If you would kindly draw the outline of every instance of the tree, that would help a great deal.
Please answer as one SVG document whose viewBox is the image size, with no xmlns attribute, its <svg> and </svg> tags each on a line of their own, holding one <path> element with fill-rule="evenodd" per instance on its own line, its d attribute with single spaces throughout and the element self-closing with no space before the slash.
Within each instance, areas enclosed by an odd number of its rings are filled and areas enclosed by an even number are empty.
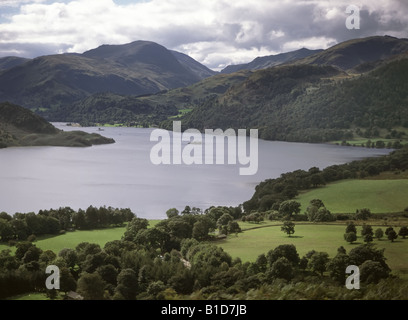
<svg viewBox="0 0 408 320">
<path fill-rule="evenodd" d="M 262 254 L 258 256 L 255 263 L 259 272 L 265 272 L 267 268 L 267 265 L 268 261 L 265 255 L 266 254 Z"/>
<path fill-rule="evenodd" d="M 65 267 L 61 267 L 63 268 L 60 268 L 60 290 L 66 293 L 70 291 L 75 291 L 77 287 L 77 284 L 69 269 Z"/>
<path fill-rule="evenodd" d="M 282 231 L 288 234 L 289 238 L 290 237 L 292 236 L 290 235 L 295 233 L 295 224 L 291 221 L 286 220 L 281 227 L 281 231 Z"/>
<path fill-rule="evenodd" d="M 373 241 L 373 237 L 374 233 L 371 225 L 363 224 L 361 234 L 363 237 L 364 242 L 368 243 Z"/>
<path fill-rule="evenodd" d="M 373 236 L 370 234 L 365 234 L 363 238 L 363 241 L 367 243 L 372 242 L 373 240 Z"/>
<path fill-rule="evenodd" d="M 192 208 L 191 210 L 190 206 L 186 205 L 188 206 L 185 206 L 185 208 L 181 213 L 182 215 L 191 214 Z"/>
<path fill-rule="evenodd" d="M 13 239 L 14 235 L 14 231 L 11 224 L 8 220 L 1 218 L 0 219 L 0 240 L 3 242 Z"/>
<path fill-rule="evenodd" d="M 390 230 L 389 229 L 387 236 L 387 237 L 391 242 L 395 242 L 393 241 L 398 238 L 398 235 L 394 229 Z"/>
<path fill-rule="evenodd" d="M 292 263 L 286 258 L 284 257 L 280 257 L 274 262 L 268 271 L 266 276 L 271 280 L 275 278 L 281 278 L 289 281 L 290 280 L 294 277 L 294 271 Z"/>
<path fill-rule="evenodd" d="M 76 251 L 72 249 L 64 248 L 66 249 L 62 249 L 58 254 L 58 256 L 62 257 L 65 261 L 68 268 L 73 269 L 75 266 L 79 261 L 78 256 Z"/>
<path fill-rule="evenodd" d="M 280 245 L 274 249 L 269 251 L 267 255 L 268 262 L 271 267 L 273 263 L 281 257 L 285 257 L 286 258 L 295 266 L 299 265 L 300 259 L 295 246 L 292 244 L 282 244 L 284 245 Z"/>
<path fill-rule="evenodd" d="M 192 232 L 193 226 L 191 225 L 187 222 L 182 220 L 182 219 L 175 218 L 173 219 L 168 220 L 167 227 L 168 227 L 168 231 L 172 237 L 174 237 L 178 239 L 191 238 L 192 236 Z"/>
<path fill-rule="evenodd" d="M 351 221 L 347 223 L 347 225 L 345 233 L 354 232 L 356 234 L 357 234 L 357 230 L 355 225 L 353 221 Z"/>
<path fill-rule="evenodd" d="M 227 227 L 230 222 L 233 221 L 233 217 L 228 213 L 224 213 L 217 221 L 217 226 L 222 234 L 228 234 L 228 227 Z"/>
<path fill-rule="evenodd" d="M 309 221 L 320 222 L 331 221 L 335 220 L 335 218 L 328 209 L 323 206 L 319 208 L 315 206 L 312 205 L 307 208 L 306 213 L 307 216 Z"/>
<path fill-rule="evenodd" d="M 179 215 L 179 211 L 175 208 L 170 208 L 172 209 L 168 209 L 166 212 L 166 214 L 169 220 L 170 219 L 176 217 Z"/>
<path fill-rule="evenodd" d="M 31 247 L 36 246 L 31 243 L 26 241 L 21 242 L 17 243 L 16 247 L 15 256 L 18 260 L 22 260 L 25 254 Z"/>
<path fill-rule="evenodd" d="M 315 252 L 311 257 L 308 263 L 308 267 L 314 272 L 319 272 L 322 276 L 324 271 L 326 271 L 326 266 L 329 261 L 328 253 L 324 252 Z"/>
<path fill-rule="evenodd" d="M 350 265 L 350 260 L 347 254 L 346 254 L 342 252 L 338 251 L 337 255 L 327 263 L 327 271 L 329 271 L 329 274 L 331 278 L 337 281 L 342 284 L 344 284 L 346 278 L 346 274 L 345 272 L 346 268 Z"/>
<path fill-rule="evenodd" d="M 365 245 L 360 245 L 354 248 L 349 252 L 350 264 L 358 266 L 362 265 L 365 261 L 370 260 L 379 262 L 383 267 L 389 271 L 391 271 L 389 267 L 385 262 L 386 258 L 384 256 L 384 249 L 376 249 L 373 244 L 363 244 Z"/>
<path fill-rule="evenodd" d="M 18 219 L 12 219 L 10 222 L 12 226 L 14 233 L 14 234 L 18 241 L 19 240 L 26 240 L 29 234 L 29 230 L 28 228 L 25 220 L 16 218 Z"/>
<path fill-rule="evenodd" d="M 149 221 L 145 219 L 134 217 L 128 224 L 126 228 L 126 230 L 124 234 L 123 239 L 129 241 L 135 241 L 135 239 L 139 231 L 148 229 Z"/>
<path fill-rule="evenodd" d="M 382 229 L 381 228 L 377 228 L 379 229 L 376 229 L 375 233 L 375 237 L 379 240 L 383 237 L 384 233 Z"/>
<path fill-rule="evenodd" d="M 365 235 L 369 235 L 373 236 L 374 234 L 372 228 L 372 226 L 370 225 L 368 225 L 364 223 L 362 227 L 361 234 L 364 238 Z"/>
<path fill-rule="evenodd" d="M 279 207 L 279 213 L 284 216 L 289 217 L 293 215 L 291 214 L 298 214 L 300 211 L 301 204 L 298 202 L 294 200 L 288 200 L 283 202 L 282 202 Z"/>
<path fill-rule="evenodd" d="M 77 285 L 77 292 L 84 297 L 85 300 L 104 300 L 104 289 L 106 284 L 98 273 L 94 273 L 92 274 L 84 272 L 79 279 Z"/>
<path fill-rule="evenodd" d="M 235 233 L 236 234 L 241 232 L 242 231 L 238 223 L 239 222 L 234 221 L 230 221 L 227 226 L 228 235 L 229 234 Z"/>
<path fill-rule="evenodd" d="M 386 279 L 389 275 L 389 269 L 385 267 L 379 262 L 370 260 L 366 260 L 360 267 L 360 280 L 363 282 L 368 284 L 373 283 L 377 283 L 382 279 Z"/>
<path fill-rule="evenodd" d="M 356 219 L 361 220 L 366 220 L 371 216 L 371 212 L 370 209 L 364 208 L 365 209 L 360 209 L 356 210 L 356 214 L 355 215 Z"/>
<path fill-rule="evenodd" d="M 192 232 L 192 237 L 195 239 L 200 241 L 206 239 L 208 236 L 209 231 L 209 227 L 207 223 L 204 222 L 206 221 L 200 220 L 194 224 Z"/>
<path fill-rule="evenodd" d="M 349 232 L 344 234 L 344 238 L 347 242 L 352 243 L 357 240 L 357 237 L 355 232 Z"/>
<path fill-rule="evenodd" d="M 136 297 L 136 293 L 137 295 L 139 287 L 138 280 L 138 276 L 134 270 L 129 268 L 127 268 L 122 270 L 119 274 L 117 278 L 117 286 L 115 290 L 115 295 L 120 295 L 123 299 L 130 300 L 134 300 Z"/>
<path fill-rule="evenodd" d="M 408 227 L 406 226 L 402 226 L 399 231 L 398 235 L 403 237 L 404 240 L 407 235 L 408 237 Z"/>
</svg>

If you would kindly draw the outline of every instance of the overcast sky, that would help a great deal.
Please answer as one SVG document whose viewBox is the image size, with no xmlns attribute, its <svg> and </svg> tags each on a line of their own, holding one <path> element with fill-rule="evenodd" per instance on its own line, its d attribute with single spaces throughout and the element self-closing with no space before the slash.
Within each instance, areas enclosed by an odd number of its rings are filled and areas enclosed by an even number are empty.
<svg viewBox="0 0 408 320">
<path fill-rule="evenodd" d="M 279 0 L 88 0 L 0 0 L 0 56 L 18 56 L 31 58 L 42 55 L 70 52 L 80 53 L 103 44 L 123 44 L 138 40 L 148 40 L 156 42 L 168 48 L 185 53 L 214 70 L 219 70 L 230 64 L 247 63 L 257 57 L 295 50 L 305 47 L 311 49 L 327 48 L 337 43 L 348 39 L 376 35 L 389 35 L 401 38 L 408 38 L 408 0 Z M 345 13 L 348 5 L 356 5 L 360 10 L 360 29 L 348 30 L 345 23 L 350 14 Z"/>
</svg>

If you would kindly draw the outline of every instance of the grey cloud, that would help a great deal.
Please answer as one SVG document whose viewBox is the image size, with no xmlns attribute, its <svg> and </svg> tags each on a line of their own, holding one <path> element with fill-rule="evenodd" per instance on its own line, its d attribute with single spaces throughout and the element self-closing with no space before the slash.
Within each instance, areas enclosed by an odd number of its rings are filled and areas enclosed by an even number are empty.
<svg viewBox="0 0 408 320">
<path fill-rule="evenodd" d="M 40 56 L 53 54 L 57 54 L 60 50 L 65 51 L 69 49 L 69 45 L 54 44 L 31 44 L 13 43 L 9 43 L 5 44 L 0 42 L 0 57 L 9 56 L 16 56 L 26 58 L 34 58 Z"/>
<path fill-rule="evenodd" d="M 63 44 L 33 44 L 15 43 L 20 29 L 7 28 L 7 33 L 1 34 L 0 55 L 4 56 L 11 48 L 26 57 L 56 53 L 61 50 L 66 51 L 73 48 L 83 48 L 87 45 L 108 43 L 115 44 L 140 40 L 149 40 L 157 42 L 170 49 L 185 48 L 192 48 L 190 52 L 185 53 L 201 57 L 201 61 L 212 61 L 209 67 L 237 60 L 242 61 L 243 57 L 247 57 L 248 62 L 255 58 L 251 54 L 268 51 L 272 53 L 282 52 L 288 43 L 305 43 L 306 39 L 316 39 L 314 45 L 340 42 L 353 38 L 385 34 L 397 36 L 408 34 L 408 0 L 372 1 L 362 0 L 365 4 L 361 11 L 361 30 L 348 30 L 345 25 L 347 15 L 345 11 L 348 1 L 304 1 L 291 0 L 283 2 L 264 2 L 266 7 L 259 6 L 260 2 L 244 2 L 218 1 L 213 5 L 213 22 L 204 24 L 203 20 L 186 23 L 176 17 L 170 26 L 159 22 L 164 13 L 158 8 L 156 17 L 152 12 L 151 23 L 140 24 L 136 22 L 129 26 L 120 23 L 120 17 L 112 16 L 110 21 L 106 21 L 112 28 L 101 28 L 104 33 L 79 32 L 80 29 L 73 25 L 72 32 L 69 26 L 62 28 L 66 34 L 55 35 Z M 336 13 L 326 17 L 327 10 L 337 8 Z M 59 32 L 50 29 L 45 36 Z M 172 7 L 171 12 L 177 12 L 176 7 Z M 92 35 L 92 39 L 86 38 Z"/>
</svg>

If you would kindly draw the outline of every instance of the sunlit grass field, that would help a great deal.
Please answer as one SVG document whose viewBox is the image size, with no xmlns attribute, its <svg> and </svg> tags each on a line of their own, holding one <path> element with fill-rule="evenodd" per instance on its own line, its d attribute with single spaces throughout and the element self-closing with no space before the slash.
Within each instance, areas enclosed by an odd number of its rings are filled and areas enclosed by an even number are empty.
<svg viewBox="0 0 408 320">
<path fill-rule="evenodd" d="M 57 253 L 65 248 L 75 248 L 79 243 L 84 242 L 94 243 L 98 244 L 103 248 L 106 243 L 115 240 L 120 240 L 124 234 L 126 227 L 112 228 L 102 229 L 87 231 L 80 231 L 80 230 L 68 232 L 62 235 L 38 237 L 34 243 L 37 247 L 42 249 L 43 251 L 47 250 L 51 250 Z M 6 244 L 0 244 L 0 251 L 4 249 L 9 249 L 13 252 L 15 251 L 15 247 L 10 247 Z M 149 220 L 150 226 L 154 226 L 160 220 Z"/>
<path fill-rule="evenodd" d="M 312 250 L 326 252 L 328 253 L 331 259 L 335 256 L 339 247 L 342 246 L 349 252 L 352 248 L 364 243 L 361 237 L 361 227 L 357 227 L 358 237 L 357 241 L 352 244 L 350 244 L 344 240 L 345 224 L 341 225 L 311 224 L 312 223 L 300 224 L 295 222 L 295 232 L 290 238 L 282 231 L 278 222 L 266 222 L 258 226 L 266 226 L 259 228 L 246 230 L 236 236 L 231 235 L 226 239 L 216 243 L 234 258 L 240 257 L 243 262 L 249 261 L 254 262 L 259 255 L 263 253 L 266 254 L 270 250 L 282 244 L 294 244 L 301 258 L 308 252 Z M 399 237 L 393 243 L 385 238 L 381 240 L 374 239 L 374 243 L 378 249 L 385 249 L 384 254 L 391 269 L 408 277 L 408 239 L 403 239 Z M 242 229 L 247 228 L 249 224 L 240 225 Z M 398 232 L 399 228 L 395 226 L 395 230 Z M 386 227 L 381 227 L 384 232 Z M 374 230 L 379 227 L 373 227 Z"/>
<path fill-rule="evenodd" d="M 330 184 L 324 187 L 318 188 L 301 194 L 295 200 L 300 202 L 302 213 L 308 207 L 310 200 L 319 199 L 323 201 L 327 209 L 334 213 L 355 213 L 357 209 L 368 208 L 374 213 L 390 213 L 401 212 L 408 207 L 408 179 L 380 180 L 375 180 L 365 179 L 363 180 L 347 180 Z"/>
</svg>

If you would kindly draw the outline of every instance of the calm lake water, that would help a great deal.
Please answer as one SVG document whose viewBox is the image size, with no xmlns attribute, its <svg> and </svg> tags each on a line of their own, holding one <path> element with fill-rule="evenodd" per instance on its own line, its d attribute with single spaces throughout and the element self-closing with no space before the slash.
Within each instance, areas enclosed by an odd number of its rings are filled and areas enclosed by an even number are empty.
<svg viewBox="0 0 408 320">
<path fill-rule="evenodd" d="M 269 178 L 277 178 L 280 174 L 300 169 L 307 170 L 315 165 L 321 169 L 334 164 L 340 164 L 367 157 L 388 154 L 390 150 L 383 150 L 315 144 L 275 142 L 259 140 L 259 164 L 257 174 L 252 176 L 242 176 L 238 174 L 242 164 L 232 165 L 153 165 L 150 159 L 150 150 L 158 143 L 149 141 L 152 129 L 124 128 L 105 128 L 103 132 L 98 132 L 98 128 L 80 128 L 84 131 L 100 133 L 116 140 L 116 144 L 79 148 L 47 147 L 9 148 L 0 150 L 0 210 L 13 214 L 17 212 L 38 212 L 38 210 L 69 206 L 76 210 L 80 208 L 85 209 L 89 206 L 109 206 L 121 208 L 129 208 L 140 217 L 151 219 L 165 218 L 167 209 L 175 207 L 182 211 L 186 205 L 198 207 L 204 210 L 212 205 L 236 206 L 251 198 L 258 183 Z M 76 129 L 60 124 L 54 124 L 65 131 Z"/>
</svg>

